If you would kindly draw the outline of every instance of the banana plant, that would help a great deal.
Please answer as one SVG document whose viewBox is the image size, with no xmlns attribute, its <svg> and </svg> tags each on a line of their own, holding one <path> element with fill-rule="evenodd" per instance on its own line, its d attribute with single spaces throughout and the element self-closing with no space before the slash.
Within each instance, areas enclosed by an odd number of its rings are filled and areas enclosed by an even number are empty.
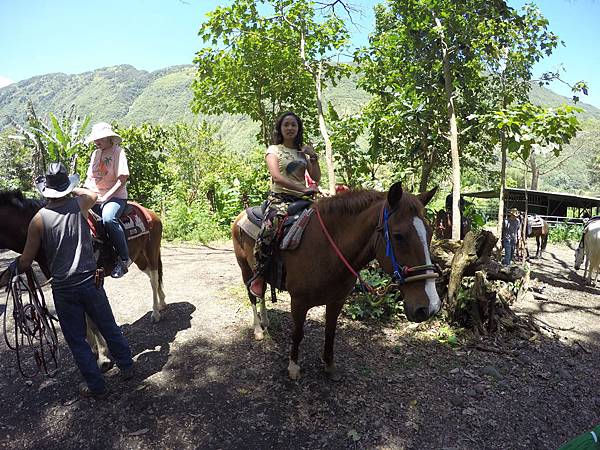
<svg viewBox="0 0 600 450">
<path fill-rule="evenodd" d="M 31 102 L 28 100 L 26 126 L 22 126 L 11 120 L 16 129 L 26 140 L 26 145 L 32 146 L 34 165 L 34 170 L 38 173 L 45 173 L 48 161 L 59 161 L 69 167 L 71 173 L 77 172 L 77 155 L 87 148 L 84 143 L 85 133 L 90 120 L 89 116 L 82 117 L 76 114 L 74 105 L 67 111 L 63 111 L 59 119 L 52 113 L 48 113 L 49 123 L 39 119 Z"/>
</svg>

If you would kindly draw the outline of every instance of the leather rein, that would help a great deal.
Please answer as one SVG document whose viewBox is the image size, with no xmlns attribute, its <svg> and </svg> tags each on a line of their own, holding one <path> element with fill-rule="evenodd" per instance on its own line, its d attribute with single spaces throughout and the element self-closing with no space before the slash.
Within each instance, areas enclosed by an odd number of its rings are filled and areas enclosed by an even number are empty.
<svg viewBox="0 0 600 450">
<path fill-rule="evenodd" d="M 3 329 L 4 339 L 8 347 L 16 352 L 18 368 L 23 377 L 32 377 L 41 372 L 50 377 L 55 376 L 58 370 L 59 344 L 54 322 L 58 322 L 57 318 L 50 313 L 47 307 L 41 286 L 31 268 L 22 274 L 13 272 L 8 268 L 10 278 L 6 287 L 6 300 L 3 323 Z M 9 303 L 12 307 L 12 314 L 14 321 L 14 338 L 13 342 L 9 339 L 7 327 L 7 317 L 9 313 Z M 27 352 L 27 356 L 32 356 L 36 367 L 32 372 L 26 371 L 23 362 L 24 357 L 23 352 Z M 28 294 L 26 300 L 24 293 Z M 21 276 L 26 274 L 26 279 Z M 0 277 L 4 276 L 4 271 Z"/>
<path fill-rule="evenodd" d="M 436 272 L 429 272 L 436 270 L 436 266 L 429 264 L 414 266 L 400 266 L 396 257 L 391 240 L 389 225 L 389 219 L 395 211 L 387 208 L 387 200 L 382 207 L 377 227 L 378 237 L 383 237 L 386 247 L 386 255 L 390 260 L 392 264 L 393 272 L 392 278 L 397 284 L 402 285 L 407 283 L 437 278 L 440 275 Z M 328 230 L 320 214 L 318 207 L 315 204 L 314 208 L 321 227 L 331 246 L 336 254 L 351 274 L 355 276 L 366 288 L 371 294 L 380 294 L 368 283 L 364 280 L 356 270 L 352 267 L 336 244 Z"/>
</svg>

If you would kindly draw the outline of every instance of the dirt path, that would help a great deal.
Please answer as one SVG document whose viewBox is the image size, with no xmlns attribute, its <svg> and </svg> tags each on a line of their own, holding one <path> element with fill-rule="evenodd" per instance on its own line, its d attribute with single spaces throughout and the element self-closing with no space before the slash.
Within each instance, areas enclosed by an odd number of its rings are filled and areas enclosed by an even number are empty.
<svg viewBox="0 0 600 450">
<path fill-rule="evenodd" d="M 160 324 L 150 324 L 151 294 L 146 275 L 134 269 L 122 280 L 108 280 L 107 289 L 118 323 L 121 324 L 136 356 L 138 372 L 130 383 L 109 382 L 113 394 L 104 402 L 79 399 L 75 391 L 79 378 L 68 349 L 62 347 L 62 370 L 57 378 L 49 380 L 39 377 L 27 382 L 18 376 L 13 354 L 0 344 L 0 447 L 30 449 L 55 448 L 117 448 L 122 449 L 205 448 L 245 448 L 508 449 L 551 449 L 596 424 L 600 413 L 600 394 L 597 387 L 600 297 L 597 289 L 579 287 L 580 276 L 571 271 L 572 250 L 551 245 L 544 259 L 532 264 L 546 300 L 530 299 L 514 309 L 533 314 L 559 337 L 523 341 L 515 338 L 485 341 L 486 352 L 467 345 L 454 349 L 437 340 L 440 330 L 436 323 L 416 325 L 402 322 L 384 325 L 341 320 L 336 343 L 337 362 L 346 372 L 343 381 L 334 384 L 325 378 L 319 358 L 324 336 L 322 308 L 310 311 L 301 352 L 302 380 L 294 383 L 286 377 L 290 303 L 283 297 L 272 307 L 270 333 L 263 342 L 252 341 L 251 314 L 229 246 L 187 248 L 167 246 L 163 250 L 165 289 L 170 307 Z M 0 267 L 4 267 L 10 255 L 4 254 Z"/>
</svg>

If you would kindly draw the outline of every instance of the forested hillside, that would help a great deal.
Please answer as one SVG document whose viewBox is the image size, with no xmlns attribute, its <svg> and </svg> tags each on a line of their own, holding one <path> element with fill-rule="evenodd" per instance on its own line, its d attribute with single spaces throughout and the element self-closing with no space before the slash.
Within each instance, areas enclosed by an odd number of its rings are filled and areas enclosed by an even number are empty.
<svg viewBox="0 0 600 450">
<path fill-rule="evenodd" d="M 121 65 L 73 75 L 59 73 L 37 76 L 0 89 L 0 129 L 8 126 L 10 118 L 21 124 L 25 122 L 26 100 L 31 99 L 39 116 L 44 117 L 50 112 L 57 114 L 75 104 L 78 114 L 91 115 L 91 121 L 115 121 L 121 126 L 138 125 L 142 123 L 165 124 L 205 120 L 215 126 L 217 131 L 215 137 L 220 139 L 230 151 L 247 152 L 257 145 L 255 137 L 259 127 L 246 117 L 238 115 L 196 116 L 191 111 L 190 105 L 192 98 L 191 84 L 195 73 L 195 66 L 175 66 L 151 72 L 136 69 L 129 65 Z M 578 116 L 584 123 L 584 130 L 572 144 L 567 146 L 559 164 L 552 158 L 541 158 L 545 172 L 540 178 L 540 189 L 587 193 L 597 193 L 599 178 L 596 174 L 596 158 L 600 151 L 600 109 L 584 103 L 578 103 L 585 111 Z M 328 88 L 325 93 L 326 101 L 331 102 L 341 114 L 357 112 L 368 100 L 368 94 L 356 87 L 356 78 L 342 80 L 337 86 Z M 566 103 L 571 103 L 571 99 L 559 95 L 534 83 L 530 93 L 531 100 L 538 105 L 557 106 Z M 516 166 L 510 170 L 509 185 L 519 186 L 523 184 L 522 169 Z"/>
<path fill-rule="evenodd" d="M 59 113 L 74 104 L 80 114 L 89 114 L 93 121 L 115 121 L 124 126 L 139 124 L 144 122 L 157 123 L 191 122 L 198 118 L 191 112 L 190 105 L 192 97 L 191 85 L 195 70 L 194 66 L 175 66 L 152 72 L 137 69 L 129 65 L 118 65 L 80 74 L 70 75 L 59 73 L 36 76 L 0 89 L 0 129 L 9 123 L 8 116 L 20 123 L 24 123 L 26 99 L 30 98 L 40 116 L 44 116 L 49 112 Z M 355 79 L 344 79 L 338 86 L 329 88 L 326 92 L 326 100 L 331 101 L 341 113 L 355 112 L 367 101 L 368 95 L 356 87 Z M 257 132 L 258 127 L 241 117 L 203 117 L 219 127 L 221 137 L 235 147 L 238 142 L 245 142 Z M 536 84 L 532 88 L 530 97 L 534 103 L 547 106 L 557 106 L 571 100 Z M 580 102 L 585 111 L 580 117 L 600 119 L 600 109 Z"/>
</svg>

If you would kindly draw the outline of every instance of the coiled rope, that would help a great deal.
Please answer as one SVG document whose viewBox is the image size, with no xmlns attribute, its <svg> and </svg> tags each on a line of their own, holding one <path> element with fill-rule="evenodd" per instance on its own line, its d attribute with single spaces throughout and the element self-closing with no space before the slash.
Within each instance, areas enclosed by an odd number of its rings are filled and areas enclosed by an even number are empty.
<svg viewBox="0 0 600 450">
<path fill-rule="evenodd" d="M 18 273 L 10 268 L 4 272 L 9 272 L 10 278 L 6 287 L 6 299 L 3 323 L 3 332 L 5 341 L 8 347 L 16 353 L 19 371 L 25 378 L 30 378 L 42 372 L 49 377 L 55 376 L 58 370 L 59 347 L 57 334 L 54 322 L 58 322 L 57 318 L 48 311 L 42 289 L 32 269 L 28 269 L 25 273 Z M 7 326 L 10 305 L 12 309 L 12 316 L 14 320 L 14 339 L 11 343 Z M 25 364 L 26 357 L 33 357 L 35 364 L 35 369 L 27 373 L 25 365 L 30 368 L 31 364 Z M 7 273 L 2 273 L 0 279 L 4 279 Z"/>
</svg>

